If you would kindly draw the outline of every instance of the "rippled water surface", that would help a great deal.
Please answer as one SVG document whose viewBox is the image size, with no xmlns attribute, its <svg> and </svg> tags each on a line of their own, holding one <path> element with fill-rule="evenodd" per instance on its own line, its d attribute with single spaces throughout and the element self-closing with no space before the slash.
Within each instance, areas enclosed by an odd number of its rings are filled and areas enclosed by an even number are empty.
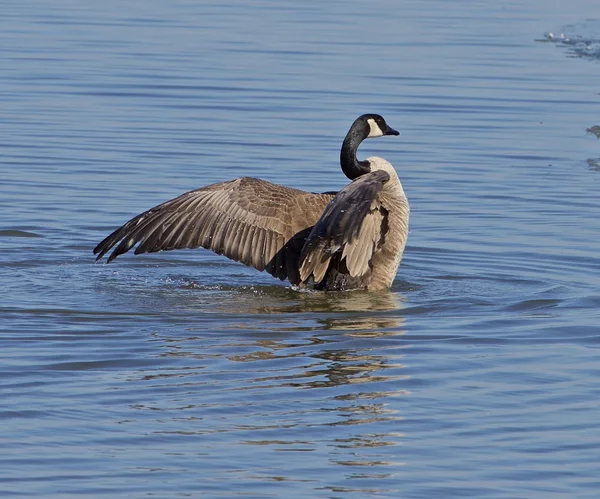
<svg viewBox="0 0 600 499">
<path fill-rule="evenodd" d="M 597 498 L 600 494 L 600 195 L 600 141 L 589 131 L 600 124 L 600 58 L 594 55 L 600 24 L 597 2 L 447 2 L 443 1 L 253 2 L 204 2 L 153 0 L 137 2 L 17 1 L 3 1 L 0 37 L 0 347 L 0 493 L 1 497 L 65 497 L 440 498 Z M 364 112 L 379 112 L 403 135 L 364 143 L 360 154 L 384 156 L 396 166 L 411 203 L 411 231 L 405 256 L 392 289 L 381 293 L 300 293 L 265 274 L 202 250 L 123 256 L 110 265 L 94 264 L 91 248 L 107 234 L 135 214 L 192 188 L 248 174 L 312 191 L 337 190 L 347 182 L 337 166 L 340 143 L 352 120 Z"/>
</svg>

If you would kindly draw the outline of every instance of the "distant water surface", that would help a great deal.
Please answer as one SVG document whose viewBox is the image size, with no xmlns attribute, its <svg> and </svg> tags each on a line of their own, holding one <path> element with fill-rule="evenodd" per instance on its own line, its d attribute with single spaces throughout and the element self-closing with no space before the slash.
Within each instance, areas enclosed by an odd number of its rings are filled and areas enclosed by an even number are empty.
<svg viewBox="0 0 600 499">
<path fill-rule="evenodd" d="M 600 123 L 600 67 L 597 57 L 569 57 L 586 45 L 565 46 L 547 33 L 594 41 L 600 24 L 596 2 L 392 2 L 199 2 L 195 1 L 96 2 L 3 2 L 0 36 L 0 350 L 0 495 L 4 498 L 202 497 L 305 498 L 598 498 L 600 491 L 600 312 L 600 165 L 600 141 L 586 130 Z M 365 142 L 359 153 L 385 157 L 396 166 L 411 203 L 411 231 L 405 257 L 391 291 L 379 293 L 301 293 L 265 274 L 202 250 L 119 257 L 112 265 L 94 264 L 91 250 L 104 236 L 135 214 L 193 188 L 247 174 L 311 191 L 334 191 L 347 183 L 337 165 L 341 140 L 355 117 L 365 112 L 380 112 L 402 136 Z"/>
</svg>

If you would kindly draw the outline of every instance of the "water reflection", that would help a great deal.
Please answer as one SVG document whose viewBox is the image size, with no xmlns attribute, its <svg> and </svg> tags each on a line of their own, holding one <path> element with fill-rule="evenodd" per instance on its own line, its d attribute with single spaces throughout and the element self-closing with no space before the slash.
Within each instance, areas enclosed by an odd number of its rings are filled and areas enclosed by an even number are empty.
<svg viewBox="0 0 600 499">
<path fill-rule="evenodd" d="M 185 304 L 179 301 L 178 306 L 199 311 L 226 315 L 230 320 L 232 312 L 241 316 L 254 318 L 251 322 L 244 320 L 240 322 L 240 329 L 256 329 L 259 324 L 266 323 L 271 330 L 286 332 L 293 330 L 307 328 L 307 320 L 316 324 L 309 329 L 316 329 L 358 331 L 365 330 L 364 334 L 374 335 L 379 333 L 366 330 L 379 329 L 402 329 L 405 319 L 400 315 L 405 301 L 404 295 L 387 290 L 375 293 L 361 292 L 330 293 L 312 292 L 298 292 L 289 288 L 273 287 L 254 287 L 248 288 L 240 288 L 217 292 L 211 291 L 210 299 L 206 295 L 206 290 L 198 289 L 199 293 L 187 293 Z M 259 316 L 270 316 L 261 321 Z"/>
<path fill-rule="evenodd" d="M 401 341 L 407 329 L 403 311 L 406 298 L 400 291 L 333 293 L 302 292 L 283 285 L 243 284 L 257 278 L 243 273 L 218 278 L 235 280 L 235 284 L 214 283 L 215 268 L 195 267 L 198 280 L 212 284 L 197 284 L 183 274 L 173 274 L 168 267 L 159 267 L 140 281 L 137 267 L 120 267 L 117 275 L 108 274 L 98 290 L 121 305 L 131 303 L 159 314 L 152 333 L 151 348 L 158 361 L 154 369 L 144 369 L 128 377 L 129 384 L 138 392 L 143 389 L 154 395 L 150 401 L 131 406 L 127 420 L 155 419 L 155 434 L 199 438 L 198 448 L 220 448 L 220 442 L 238 442 L 248 449 L 248 456 L 255 455 L 259 445 L 262 458 L 267 460 L 260 472 L 248 469 L 244 479 L 256 481 L 275 479 L 272 472 L 278 470 L 277 481 L 293 481 L 299 478 L 293 470 L 282 473 L 280 452 L 292 457 L 294 470 L 313 465 L 314 455 L 322 455 L 321 467 L 328 477 L 336 467 L 350 479 L 373 480 L 362 488 L 355 483 L 339 482 L 329 490 L 352 490 L 372 494 L 381 492 L 381 479 L 394 476 L 403 437 L 400 400 L 408 394 L 411 381 L 405 363 L 406 341 Z M 106 268 L 93 268 L 98 272 L 106 273 Z"/>
<path fill-rule="evenodd" d="M 405 298 L 400 294 L 386 290 L 378 292 L 303 292 L 288 287 L 274 286 L 223 286 L 209 287 L 197 285 L 191 286 L 187 283 L 180 287 L 186 290 L 186 307 L 195 307 L 205 305 L 208 299 L 213 302 L 210 310 L 217 312 L 252 314 L 270 314 L 312 312 L 356 312 L 401 310 Z M 192 286 L 197 293 L 189 292 Z"/>
<path fill-rule="evenodd" d="M 178 335 L 173 327 L 153 333 L 153 349 L 167 364 L 153 372 L 143 371 L 129 379 L 135 385 L 143 385 L 153 393 L 163 393 L 150 404 L 131 406 L 132 413 L 155 414 L 161 425 L 155 433 L 201 437 L 201 445 L 211 445 L 224 434 L 235 433 L 235 439 L 250 448 L 261 445 L 263 457 L 285 452 L 297 463 L 312 454 L 327 449 L 326 467 L 343 467 L 349 478 L 378 479 L 391 476 L 398 463 L 398 447 L 404 436 L 400 429 L 402 422 L 397 400 L 409 393 L 403 359 L 405 345 L 396 340 L 405 333 L 405 322 L 401 314 L 402 296 L 392 292 L 370 294 L 366 293 L 314 294 L 264 290 L 260 293 L 230 292 L 218 301 L 219 330 L 213 331 L 198 322 L 181 325 Z M 264 480 L 270 465 L 265 464 L 265 473 L 248 472 L 248 478 Z M 376 493 L 383 490 L 370 483 L 363 489 Z M 280 472 L 279 480 L 294 480 L 294 472 L 285 475 Z M 226 323 L 219 310 L 229 310 Z M 333 487 L 342 491 L 344 483 Z M 236 315 L 230 314 L 235 304 Z M 360 486 L 348 490 L 363 490 Z"/>
</svg>

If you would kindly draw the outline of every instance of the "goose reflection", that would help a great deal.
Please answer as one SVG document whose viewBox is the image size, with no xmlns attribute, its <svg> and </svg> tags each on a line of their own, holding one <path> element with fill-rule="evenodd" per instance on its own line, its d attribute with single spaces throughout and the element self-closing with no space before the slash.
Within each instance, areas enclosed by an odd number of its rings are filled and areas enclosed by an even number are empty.
<svg viewBox="0 0 600 499">
<path fill-rule="evenodd" d="M 301 329 L 356 331 L 378 329 L 398 329 L 397 333 L 402 330 L 404 319 L 402 315 L 405 299 L 404 295 L 393 291 L 383 290 L 378 292 L 328 293 L 299 292 L 289 289 L 271 286 L 261 287 L 253 286 L 249 288 L 219 289 L 214 290 L 198 289 L 198 294 L 172 295 L 177 301 L 177 308 L 222 315 L 225 320 L 230 321 L 233 316 L 243 316 L 244 320 L 240 321 L 239 329 L 263 329 L 266 323 L 270 329 L 284 332 Z M 273 316 L 280 316 L 276 320 Z"/>
<path fill-rule="evenodd" d="M 331 293 L 327 295 L 312 293 L 227 293 L 220 299 L 212 300 L 211 310 L 216 315 L 215 320 L 187 328 L 185 338 L 167 340 L 169 345 L 178 344 L 172 354 L 181 357 L 187 348 L 199 341 L 206 343 L 205 333 L 213 328 L 216 321 L 224 338 L 220 342 L 224 357 L 231 362 L 252 364 L 257 362 L 304 357 L 310 359 L 303 369 L 268 374 L 258 373 L 252 383 L 305 388 L 319 388 L 373 383 L 404 379 L 403 375 L 393 374 L 388 370 L 402 368 L 396 361 L 405 344 L 397 340 L 405 334 L 405 319 L 401 314 L 404 299 L 402 295 L 389 291 L 371 293 Z M 386 346 L 380 351 L 376 345 Z"/>
<path fill-rule="evenodd" d="M 263 446 L 273 451 L 304 452 L 326 448 L 329 455 L 328 462 L 347 474 L 376 479 L 393 475 L 397 470 L 402 439 L 402 399 L 409 393 L 412 382 L 406 368 L 407 343 L 403 338 L 407 327 L 401 314 L 403 298 L 399 293 L 350 293 L 314 296 L 307 294 L 229 292 L 211 302 L 220 304 L 213 317 L 202 314 L 180 315 L 190 321 L 179 325 L 179 335 L 172 329 L 154 335 L 154 347 L 160 349 L 166 367 L 152 374 L 144 372 L 144 383 L 155 383 L 161 388 L 168 382 L 169 390 L 155 399 L 154 408 L 162 422 L 170 410 L 179 432 L 210 439 L 212 435 L 232 439 L 249 446 Z M 240 301 L 240 294 L 249 298 Z"/>
</svg>

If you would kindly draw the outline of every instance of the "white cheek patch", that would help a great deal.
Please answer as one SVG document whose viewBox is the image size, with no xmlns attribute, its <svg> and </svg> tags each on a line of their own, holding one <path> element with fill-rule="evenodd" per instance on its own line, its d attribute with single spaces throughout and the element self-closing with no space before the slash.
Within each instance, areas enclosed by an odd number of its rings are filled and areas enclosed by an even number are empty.
<svg viewBox="0 0 600 499">
<path fill-rule="evenodd" d="M 377 137 L 383 136 L 383 133 L 379 126 L 373 118 L 367 120 L 368 123 L 370 127 L 370 131 L 368 137 L 367 135 L 368 138 Z"/>
</svg>

